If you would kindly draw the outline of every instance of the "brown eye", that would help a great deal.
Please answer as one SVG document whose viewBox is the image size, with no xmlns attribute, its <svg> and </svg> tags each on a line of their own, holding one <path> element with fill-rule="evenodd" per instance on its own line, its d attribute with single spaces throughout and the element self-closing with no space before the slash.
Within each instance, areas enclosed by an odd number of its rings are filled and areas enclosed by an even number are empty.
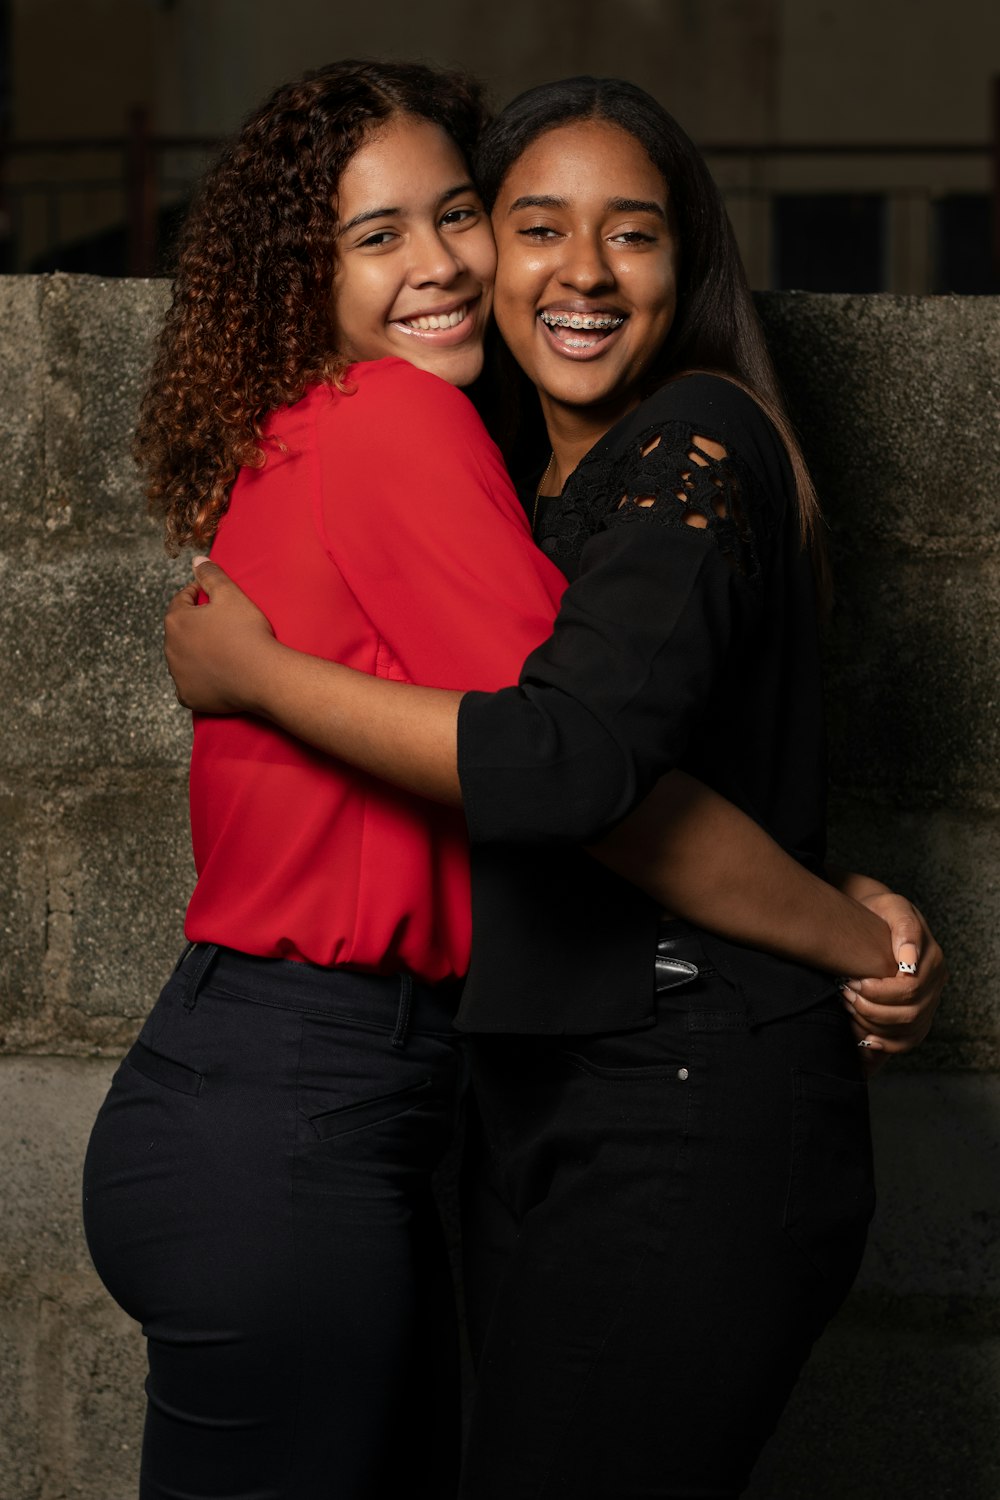
<svg viewBox="0 0 1000 1500">
<path fill-rule="evenodd" d="M 451 209 L 443 216 L 441 223 L 445 226 L 452 226 L 467 223 L 481 216 L 482 210 L 477 207 L 469 207 Z"/>
</svg>

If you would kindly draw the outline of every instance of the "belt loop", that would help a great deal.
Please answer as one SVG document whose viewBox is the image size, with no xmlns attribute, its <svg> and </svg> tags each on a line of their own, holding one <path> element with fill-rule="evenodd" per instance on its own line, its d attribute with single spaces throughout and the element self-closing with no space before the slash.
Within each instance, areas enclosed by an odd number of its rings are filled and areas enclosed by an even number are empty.
<svg viewBox="0 0 1000 1500">
<path fill-rule="evenodd" d="M 183 965 L 196 946 L 194 943 L 186 942 L 174 966 L 174 973 L 181 969 Z"/>
<path fill-rule="evenodd" d="M 413 982 L 412 976 L 408 973 L 403 973 L 400 977 L 400 999 L 396 1026 L 391 1039 L 391 1045 L 395 1048 L 401 1048 L 405 1046 L 409 1025 L 412 1000 Z"/>
<path fill-rule="evenodd" d="M 194 1010 L 200 989 L 206 978 L 209 968 L 219 952 L 218 944 L 193 944 L 190 953 L 191 961 L 185 976 L 185 996 L 183 1004 L 186 1009 Z"/>
</svg>

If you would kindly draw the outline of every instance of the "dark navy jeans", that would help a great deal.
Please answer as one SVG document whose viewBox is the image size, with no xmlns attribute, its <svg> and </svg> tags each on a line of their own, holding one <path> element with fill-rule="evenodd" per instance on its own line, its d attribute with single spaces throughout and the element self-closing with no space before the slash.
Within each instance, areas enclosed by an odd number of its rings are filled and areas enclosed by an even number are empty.
<svg viewBox="0 0 1000 1500">
<path fill-rule="evenodd" d="M 149 1351 L 148 1404 L 140 1489 L 142 1500 L 380 1500 L 394 1495 L 434 1500 L 454 1494 L 459 1440 L 455 1316 L 449 1268 L 431 1190 L 431 1175 L 451 1137 L 462 1069 L 457 1037 L 449 1025 L 456 997 L 399 976 L 388 979 L 242 955 L 200 944 L 185 955 L 119 1070 L 95 1125 L 85 1167 L 85 1226 L 95 1265 L 113 1297 L 144 1326 Z"/>
<path fill-rule="evenodd" d="M 648 1029 L 600 1037 L 472 1037 L 470 1051 L 478 1115 L 467 1182 L 467 1296 L 479 1386 L 462 1489 L 464 1500 L 730 1500 L 741 1492 L 818 1333 L 846 1293 L 857 1270 L 874 1202 L 867 1093 L 840 996 L 753 1028 L 738 997 L 708 966 L 694 929 L 671 923 L 673 956 L 697 965 L 699 976 L 659 995 L 658 1021 Z"/>
</svg>

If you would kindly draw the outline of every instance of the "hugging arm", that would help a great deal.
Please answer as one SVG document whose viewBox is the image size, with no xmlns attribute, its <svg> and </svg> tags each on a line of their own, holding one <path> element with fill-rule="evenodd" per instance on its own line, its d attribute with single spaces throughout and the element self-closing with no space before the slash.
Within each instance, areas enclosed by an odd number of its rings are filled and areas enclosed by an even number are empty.
<svg viewBox="0 0 1000 1500">
<path fill-rule="evenodd" d="M 857 1037 L 874 1037 L 886 1052 L 907 1051 L 927 1033 L 945 976 L 940 950 L 911 904 L 864 877 L 842 877 L 846 894 L 808 872 L 739 809 L 681 771 L 663 776 L 643 803 L 589 852 L 651 895 L 663 907 L 730 938 L 840 973 L 896 974 L 896 960 L 905 944 L 916 945 L 918 974 L 853 982 Z M 181 700 L 201 712 L 257 713 L 328 754 L 351 762 L 397 785 L 451 805 L 461 805 L 455 726 L 462 693 L 381 680 L 333 663 L 290 650 L 276 641 L 263 614 L 218 566 L 205 561 L 196 570 L 211 603 L 196 608 L 198 585 L 189 585 L 174 597 L 166 621 L 166 654 Z"/>
<path fill-rule="evenodd" d="M 461 395 L 406 367 L 390 371 L 400 423 L 373 435 L 352 418 L 333 447 L 342 466 L 344 441 L 357 441 L 359 462 L 376 450 L 382 460 L 366 481 L 364 506 L 336 506 L 325 515 L 325 544 L 380 630 L 399 669 L 377 678 L 292 651 L 273 638 L 265 618 L 218 568 L 205 563 L 197 574 L 212 603 L 195 609 L 195 589 L 182 590 L 171 607 L 166 626 L 168 660 L 182 701 L 203 712 L 250 712 L 266 717 L 299 738 L 408 791 L 463 808 L 474 840 L 578 842 L 650 894 L 663 907 L 737 940 L 840 973 L 888 976 L 897 969 L 887 926 L 872 911 L 804 870 L 749 818 L 708 788 L 675 771 L 686 723 L 700 712 L 725 654 L 740 582 L 702 530 L 626 525 L 604 529 L 586 545 L 579 576 L 563 597 L 554 633 L 553 567 L 536 550 L 498 458 Z M 923 940 L 911 909 L 906 902 L 892 919 L 897 943 Z M 432 395 L 446 405 L 441 442 L 427 440 L 436 413 L 424 407 Z M 495 688 L 511 681 L 529 651 L 518 686 Z M 505 593 L 507 577 L 517 580 L 517 597 Z M 461 692 L 470 682 L 493 691 Z"/>
<path fill-rule="evenodd" d="M 883 977 L 848 978 L 842 986 L 856 1039 L 883 1053 L 903 1053 L 922 1043 L 930 1029 L 947 975 L 942 952 L 919 909 L 874 878 L 832 868 L 826 880 L 810 873 L 776 844 L 756 823 L 708 787 L 679 770 L 662 777 L 641 805 L 589 852 L 625 878 L 665 903 L 671 911 L 732 940 L 839 974 L 861 966 Z M 885 954 L 885 931 L 890 933 L 892 965 L 875 971 L 874 959 Z M 871 967 L 857 963 L 863 944 L 873 942 Z M 886 927 L 872 926 L 872 917 L 880 918 Z"/>
</svg>

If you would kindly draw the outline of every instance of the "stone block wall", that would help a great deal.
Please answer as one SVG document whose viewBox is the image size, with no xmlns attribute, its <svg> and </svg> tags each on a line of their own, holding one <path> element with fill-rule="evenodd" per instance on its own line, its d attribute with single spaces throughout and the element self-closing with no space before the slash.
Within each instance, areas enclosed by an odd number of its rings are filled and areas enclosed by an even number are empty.
<svg viewBox="0 0 1000 1500">
<path fill-rule="evenodd" d="M 857 1291 L 820 1345 L 753 1486 L 753 1500 L 993 1500 L 1000 1491 L 1000 1234 L 1000 943 L 996 924 L 1000 858 L 1000 501 L 1000 301 L 769 295 L 760 305 L 830 520 L 838 586 L 829 642 L 834 847 L 845 861 L 890 880 L 927 908 L 954 974 L 933 1040 L 872 1087 L 882 1203 Z M 187 564 L 167 559 L 142 505 L 127 446 L 151 335 L 167 301 L 162 283 L 0 277 L 0 823 L 0 1195 L 0 1497 L 4 1500 L 126 1500 L 133 1495 L 141 1418 L 142 1340 L 95 1282 L 79 1226 L 79 1173 L 90 1124 L 114 1067 L 179 949 L 183 909 L 193 876 L 186 831 L 187 716 L 176 706 L 160 655 L 160 615 Z"/>
</svg>

